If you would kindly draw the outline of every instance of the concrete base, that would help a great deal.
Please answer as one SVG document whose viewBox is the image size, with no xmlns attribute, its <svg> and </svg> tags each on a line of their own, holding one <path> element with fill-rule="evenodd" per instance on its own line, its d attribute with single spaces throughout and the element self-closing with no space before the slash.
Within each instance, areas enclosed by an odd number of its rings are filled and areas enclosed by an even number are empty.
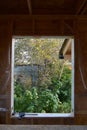
<svg viewBox="0 0 87 130">
<path fill-rule="evenodd" d="M 87 130 L 87 126 L 78 126 L 72 125 L 74 126 L 65 125 L 67 126 L 63 125 L 0 125 L 0 130 Z"/>
</svg>

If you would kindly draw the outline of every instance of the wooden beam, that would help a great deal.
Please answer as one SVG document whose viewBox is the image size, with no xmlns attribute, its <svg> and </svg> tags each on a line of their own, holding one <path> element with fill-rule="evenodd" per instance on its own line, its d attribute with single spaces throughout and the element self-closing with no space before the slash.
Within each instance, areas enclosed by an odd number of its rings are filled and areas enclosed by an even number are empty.
<svg viewBox="0 0 87 130">
<path fill-rule="evenodd" d="M 86 12 L 87 8 L 87 6 L 85 6 L 82 11 L 81 13 L 82 15 Z"/>
<path fill-rule="evenodd" d="M 31 0 L 27 0 L 28 10 L 29 10 L 29 14 L 32 15 L 32 9 Z"/>
<path fill-rule="evenodd" d="M 71 51 L 71 46 L 70 45 L 71 43 L 71 39 L 65 39 L 63 44 L 60 50 L 59 55 L 63 55 L 64 58 L 64 54 L 65 56 L 69 48 L 69 51 Z"/>
<path fill-rule="evenodd" d="M 70 50 L 71 52 L 71 45 L 70 47 L 71 43 L 71 39 L 69 39 L 63 51 L 63 55 L 67 54 Z"/>
<path fill-rule="evenodd" d="M 0 15 L 0 20 L 2 19 L 3 20 L 8 19 L 9 20 L 13 20 L 11 21 L 16 20 L 22 19 L 23 21 L 23 19 L 28 20 L 29 19 L 42 20 L 40 19 L 45 20 L 57 20 L 55 19 L 62 20 L 74 20 L 78 18 L 78 16 L 74 15 Z M 84 17 L 82 17 L 81 15 L 81 18 L 87 18 L 87 17 L 82 16 Z M 80 17 L 79 16 L 79 18 L 80 18 Z M 1 22 L 2 21 L 0 21 L 0 22 Z"/>
<path fill-rule="evenodd" d="M 0 15 L 0 23 L 4 24 L 3 23 L 3 22 L 6 23 L 8 22 L 6 21 L 10 22 L 8 21 L 12 21 L 12 22 L 16 20 L 16 21 L 21 20 L 30 20 L 34 19 L 35 20 L 58 20 L 62 21 L 67 20 L 74 20 L 72 21 L 79 20 L 87 20 L 87 16 L 85 15 Z"/>
<path fill-rule="evenodd" d="M 76 12 L 76 14 L 80 14 L 83 9 L 85 4 L 87 1 L 87 0 L 82 0 L 82 1 L 79 6 Z"/>
</svg>

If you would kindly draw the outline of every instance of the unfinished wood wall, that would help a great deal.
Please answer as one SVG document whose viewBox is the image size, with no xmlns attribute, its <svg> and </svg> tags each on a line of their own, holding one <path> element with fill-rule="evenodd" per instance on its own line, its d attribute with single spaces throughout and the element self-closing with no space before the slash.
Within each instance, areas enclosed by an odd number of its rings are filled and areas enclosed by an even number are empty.
<svg viewBox="0 0 87 130">
<path fill-rule="evenodd" d="M 36 17 L 21 16 L 13 17 L 1 16 L 0 19 L 0 124 L 52 124 L 63 124 L 67 125 L 80 124 L 80 125 L 87 124 L 87 102 L 86 104 L 87 98 L 87 49 L 87 19 L 82 17 L 83 18 L 73 17 L 75 18 L 69 17 L 50 17 L 52 16 L 46 17 L 48 16 L 40 17 L 42 16 Z M 25 118 L 20 120 L 16 118 L 11 118 L 10 114 L 11 94 L 11 50 L 12 40 L 12 36 L 22 36 L 20 35 L 38 36 L 42 35 L 43 36 L 74 36 L 75 44 L 75 93 L 75 116 L 72 118 Z M 85 85 L 84 83 L 85 80 Z"/>
</svg>

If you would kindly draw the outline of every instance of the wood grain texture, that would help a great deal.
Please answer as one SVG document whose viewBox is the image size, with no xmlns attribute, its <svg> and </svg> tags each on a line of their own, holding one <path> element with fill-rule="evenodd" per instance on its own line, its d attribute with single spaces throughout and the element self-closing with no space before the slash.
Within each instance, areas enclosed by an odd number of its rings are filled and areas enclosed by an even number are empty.
<svg viewBox="0 0 87 130">
<path fill-rule="evenodd" d="M 2 19 L 0 16 L 0 72 L 2 81 L 0 83 L 0 95 L 3 95 L 0 99 L 0 107 L 6 109 L 6 111 L 0 112 L 0 124 L 19 124 L 23 125 L 24 124 L 28 124 L 33 125 L 31 124 L 42 125 L 76 125 L 74 124 L 82 125 L 86 125 L 87 123 L 87 102 L 86 104 L 87 98 L 87 91 L 84 87 L 80 71 L 79 70 L 79 63 L 81 63 L 80 67 L 81 67 L 83 73 L 83 77 L 86 84 L 87 85 L 87 37 L 87 28 L 86 26 L 87 22 L 87 18 L 85 17 L 72 17 L 72 21 L 70 15 L 69 19 L 66 15 L 64 18 L 59 17 L 57 18 L 56 16 L 52 18 L 51 16 L 47 17 L 47 16 L 42 17 L 42 16 L 38 18 L 38 17 L 17 16 L 5 17 L 3 15 Z M 38 36 L 42 35 L 49 36 L 47 35 L 56 36 L 54 35 L 60 36 L 60 35 L 64 36 L 68 34 L 74 36 L 75 44 L 75 87 L 75 116 L 70 118 L 24 118 L 20 120 L 17 118 L 11 118 L 10 112 L 11 112 L 10 106 L 11 100 L 11 76 L 9 79 L 6 85 L 6 81 L 11 73 L 11 60 L 12 52 L 11 48 L 12 44 L 12 36 L 15 35 L 17 36 L 22 35 L 38 35 Z M 33 19 L 31 18 L 34 18 L 35 22 L 36 23 L 32 24 Z M 67 26 L 65 26 L 65 23 L 67 23 L 69 27 L 67 30 Z"/>
</svg>

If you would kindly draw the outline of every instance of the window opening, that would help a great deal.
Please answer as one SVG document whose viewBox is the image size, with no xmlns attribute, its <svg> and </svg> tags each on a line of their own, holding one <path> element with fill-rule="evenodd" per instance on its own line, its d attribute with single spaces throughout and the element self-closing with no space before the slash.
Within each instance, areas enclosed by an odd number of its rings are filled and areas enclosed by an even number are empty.
<svg viewBox="0 0 87 130">
<path fill-rule="evenodd" d="M 74 39 L 71 37 L 42 37 L 38 38 L 32 37 L 15 37 L 14 39 L 13 37 L 12 48 L 12 87 L 11 94 L 12 92 L 11 99 L 11 109 L 12 115 L 21 117 L 23 116 L 28 117 L 26 116 L 33 117 L 31 116 L 38 117 L 63 117 L 74 116 Z"/>
</svg>

